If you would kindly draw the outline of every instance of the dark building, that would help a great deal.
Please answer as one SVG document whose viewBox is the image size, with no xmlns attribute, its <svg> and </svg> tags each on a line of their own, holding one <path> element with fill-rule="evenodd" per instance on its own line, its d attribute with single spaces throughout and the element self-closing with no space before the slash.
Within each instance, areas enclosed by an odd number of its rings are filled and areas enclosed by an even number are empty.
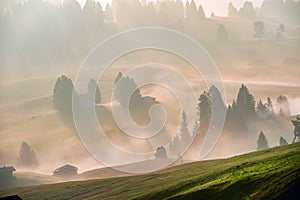
<svg viewBox="0 0 300 200">
<path fill-rule="evenodd" d="M 13 172 L 16 171 L 14 167 L 10 166 L 6 167 L 5 165 L 4 167 L 0 168 L 0 180 L 12 180 L 13 178 Z"/>
</svg>

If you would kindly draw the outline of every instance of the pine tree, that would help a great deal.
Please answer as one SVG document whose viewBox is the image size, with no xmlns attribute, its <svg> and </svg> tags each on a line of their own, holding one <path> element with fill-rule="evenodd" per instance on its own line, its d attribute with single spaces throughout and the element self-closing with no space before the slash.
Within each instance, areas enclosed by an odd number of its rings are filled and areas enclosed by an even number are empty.
<svg viewBox="0 0 300 200">
<path fill-rule="evenodd" d="M 259 137 L 257 141 L 257 150 L 261 150 L 268 149 L 269 147 L 267 139 L 262 130 L 259 135 Z"/>
<path fill-rule="evenodd" d="M 226 29 L 223 24 L 220 24 L 217 31 L 217 40 L 220 42 L 224 42 L 228 40 L 228 33 Z"/>
<path fill-rule="evenodd" d="M 256 109 L 259 117 L 261 118 L 265 118 L 267 117 L 267 113 L 268 111 L 267 106 L 263 103 L 261 99 L 260 100 L 257 104 L 257 105 Z"/>
<path fill-rule="evenodd" d="M 266 104 L 268 111 L 268 118 L 274 118 L 275 116 L 273 105 L 273 104 L 270 97 L 268 97 L 267 100 L 267 104 Z"/>
<path fill-rule="evenodd" d="M 200 123 L 200 129 L 201 133 L 206 133 L 208 129 L 211 115 L 211 104 L 210 97 L 208 93 L 204 92 L 204 93 L 200 95 L 198 106 L 200 117 L 199 121 Z"/>
<path fill-rule="evenodd" d="M 283 146 L 288 144 L 288 143 L 285 138 L 281 137 L 280 138 L 279 142 L 280 146 Z"/>
<path fill-rule="evenodd" d="M 200 5 L 199 4 L 198 11 L 198 19 L 205 19 L 205 13 L 203 7 Z"/>
<path fill-rule="evenodd" d="M 256 111 L 255 107 L 256 103 L 255 104 L 254 96 L 251 94 L 246 86 L 247 85 L 242 84 L 241 88 L 239 89 L 238 96 L 236 101 L 237 103 L 237 107 L 239 111 L 246 121 L 255 119 L 256 115 Z"/>
<path fill-rule="evenodd" d="M 228 6 L 228 17 L 238 17 L 238 12 L 237 10 L 233 5 L 231 1 Z"/>
<path fill-rule="evenodd" d="M 249 18 L 254 18 L 256 16 L 256 12 L 253 6 L 252 2 L 248 1 L 245 1 L 243 6 L 239 11 L 239 15 L 240 17 Z"/>
<path fill-rule="evenodd" d="M 193 22 L 197 21 L 198 11 L 195 3 L 194 0 L 193 0 L 189 3 L 187 0 L 185 8 L 186 12 L 186 15 L 185 15 L 188 22 L 195 23 Z"/>
</svg>

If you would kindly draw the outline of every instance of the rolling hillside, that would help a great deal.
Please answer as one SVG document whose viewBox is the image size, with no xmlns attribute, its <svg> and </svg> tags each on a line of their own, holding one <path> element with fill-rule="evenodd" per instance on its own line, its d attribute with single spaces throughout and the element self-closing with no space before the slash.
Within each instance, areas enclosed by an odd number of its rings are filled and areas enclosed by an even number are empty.
<svg viewBox="0 0 300 200">
<path fill-rule="evenodd" d="M 0 197 L 16 194 L 25 199 L 132 199 L 232 199 L 299 199 L 299 192 L 297 192 L 300 182 L 300 143 L 289 145 L 251 153 L 226 159 L 205 161 L 196 162 L 179 166 L 172 167 L 156 173 L 134 176 L 97 180 L 69 182 L 49 185 L 45 185 L 26 187 L 4 190 L 0 191 Z"/>
</svg>

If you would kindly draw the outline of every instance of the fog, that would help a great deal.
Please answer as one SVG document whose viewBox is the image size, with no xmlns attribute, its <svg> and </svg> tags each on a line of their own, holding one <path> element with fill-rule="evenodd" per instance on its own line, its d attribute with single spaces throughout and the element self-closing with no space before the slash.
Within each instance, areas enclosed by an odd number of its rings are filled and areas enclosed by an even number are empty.
<svg viewBox="0 0 300 200">
<path fill-rule="evenodd" d="M 84 176 L 78 175 L 75 179 L 119 176 L 151 166 L 159 166 L 156 149 L 164 145 L 168 157 L 164 162 L 165 167 L 180 164 L 178 156 L 186 163 L 200 160 L 200 150 L 206 136 L 211 133 L 205 131 L 205 123 L 199 114 L 200 95 L 207 94 L 211 86 L 203 76 L 191 63 L 180 55 L 160 49 L 140 49 L 115 57 L 99 79 L 95 75 L 106 66 L 109 51 L 116 52 L 126 46 L 135 46 L 127 41 L 123 41 L 110 47 L 94 60 L 89 62 L 91 71 L 87 71 L 87 76 L 96 80 L 101 98 L 100 102 L 89 102 L 89 89 L 87 83 L 83 93 L 77 86 L 78 74 L 93 49 L 112 36 L 134 28 L 151 27 L 166 28 L 188 36 L 201 45 L 220 74 L 222 81 L 210 80 L 224 85 L 224 92 L 220 92 L 227 110 L 234 107 L 233 99 L 238 102 L 239 91 L 244 83 L 254 99 L 254 117 L 241 108 L 239 117 L 226 115 L 223 129 L 212 150 L 205 159 L 226 158 L 248 152 L 256 151 L 258 135 L 263 130 L 270 147 L 279 146 L 279 138 L 283 137 L 291 144 L 294 128 L 291 121 L 300 115 L 300 95 L 299 66 L 300 44 L 299 1 L 295 3 L 294 9 L 285 5 L 280 11 L 273 9 L 277 6 L 268 5 L 261 9 L 262 0 L 253 1 L 253 9 L 248 7 L 248 12 L 243 11 L 244 0 L 232 1 L 238 11 L 235 16 L 227 16 L 227 6 L 230 1 L 194 1 L 203 6 L 205 16 L 192 6 L 188 9 L 168 0 L 167 6 L 161 2 L 140 5 L 133 2 L 130 8 L 126 3 L 116 12 L 114 6 L 105 10 L 106 1 L 101 1 L 102 9 L 91 0 L 86 6 L 83 2 L 66 1 L 62 4 L 58 1 L 45 2 L 32 0 L 27 2 L 13 1 L 0 1 L 0 165 L 13 166 L 20 172 L 32 172 L 51 175 L 55 169 L 66 164 L 77 166 L 79 174 L 87 172 Z M 66 88 L 74 89 L 73 102 L 84 105 L 86 110 L 95 107 L 96 125 L 90 122 L 91 116 L 86 117 L 86 135 L 90 135 L 91 144 L 87 145 L 74 120 L 72 111 L 66 114 L 55 105 L 55 88 Z M 133 103 L 128 102 L 133 123 L 126 122 L 124 128 L 118 127 L 117 119 L 113 114 L 113 109 L 122 107 L 122 95 L 116 95 L 116 78 L 121 71 L 124 82 L 131 87 L 149 79 L 156 80 L 142 86 L 134 96 Z M 155 121 L 160 122 L 165 120 L 165 124 L 154 137 L 144 138 L 134 137 L 125 131 L 138 126 L 139 130 Z M 20 147 L 24 141 L 29 145 L 38 163 L 33 166 L 26 166 L 20 162 Z M 182 132 L 187 130 L 192 140 L 189 150 L 182 152 L 184 144 L 174 149 L 177 135 L 183 142 Z M 158 69 L 155 73 L 148 69 L 136 74 L 130 74 L 131 70 L 152 64 L 153 70 L 158 64 L 174 71 Z M 66 109 L 72 106 L 72 101 L 68 101 L 70 90 L 62 90 L 59 94 L 63 99 L 56 100 Z M 264 30 L 261 37 L 255 37 L 254 21 L 264 22 Z M 269 96 L 274 107 L 260 111 L 257 103 L 261 100 L 264 107 L 268 101 Z M 89 171 L 106 167 L 116 167 L 125 171 Z M 150 112 L 153 106 L 162 106 L 166 114 L 166 119 L 161 112 Z M 60 87 L 56 87 L 62 74 L 66 76 L 67 84 Z M 116 154 L 117 150 L 105 148 L 108 143 L 127 154 Z M 200 57 L 198 52 L 194 52 L 187 49 L 185 54 Z M 196 94 L 196 101 L 191 101 L 189 88 Z M 188 84 L 183 84 L 175 74 L 180 75 Z M 200 65 L 205 70 L 210 71 L 204 61 Z M 103 128 L 104 136 L 94 131 Z M 279 25 L 284 24 L 285 30 L 280 32 Z M 186 111 L 186 120 L 183 124 L 183 111 Z M 283 103 L 277 100 L 281 94 Z M 104 163 L 98 157 L 110 162 Z M 154 84 L 158 80 L 164 84 Z M 146 136 L 145 131 L 138 136 Z M 163 38 L 166 42 L 172 38 Z M 207 117 L 209 122 L 211 112 Z"/>
</svg>

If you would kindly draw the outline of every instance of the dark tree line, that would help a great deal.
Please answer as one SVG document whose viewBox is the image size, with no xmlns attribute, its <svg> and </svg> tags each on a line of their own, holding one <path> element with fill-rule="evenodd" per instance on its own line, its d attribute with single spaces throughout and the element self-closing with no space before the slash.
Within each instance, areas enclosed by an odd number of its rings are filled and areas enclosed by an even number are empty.
<svg viewBox="0 0 300 200">
<path fill-rule="evenodd" d="M 18 0 L 11 0 L 9 8 L 0 8 L 0 44 L 0 58 L 2 67 L 17 67 L 30 66 L 39 67 L 47 63 L 47 67 L 71 67 L 81 62 L 86 54 L 96 45 L 113 34 L 125 29 L 136 27 L 154 26 L 165 27 L 191 34 L 195 28 L 200 26 L 202 20 L 206 19 L 204 10 L 201 5 L 197 6 L 194 0 L 188 1 L 184 5 L 181 0 L 166 0 L 154 2 L 148 2 L 136 0 L 127 1 L 119 0 L 113 0 L 111 5 L 107 4 L 104 9 L 100 3 L 92 0 L 87 0 L 85 5 L 81 8 L 80 4 L 75 0 L 68 0 L 59 6 L 56 6 L 46 1 L 36 1 L 32 0 L 26 1 L 20 4 Z M 251 2 L 246 1 L 241 9 L 237 10 L 231 2 L 228 6 L 228 14 L 230 17 L 253 18 L 258 15 Z M 284 12 L 288 16 L 296 17 L 300 15 L 300 1 L 288 0 L 278 7 L 286 11 L 273 14 L 279 15 Z M 229 34 L 224 26 L 222 24 L 217 31 L 217 39 L 222 41 L 227 40 Z M 279 25 L 276 38 L 280 39 L 283 35 L 283 27 Z M 198 39 L 199 31 L 192 34 Z M 266 12 L 264 7 L 269 7 L 263 5 L 261 13 Z M 263 36 L 257 32 L 256 36 Z"/>
<path fill-rule="evenodd" d="M 254 8 L 254 7 L 251 1 L 245 1 L 243 5 L 239 10 L 230 2 L 228 5 L 228 17 L 252 18 L 256 16 L 270 16 L 291 17 L 295 17 L 299 18 L 300 16 L 300 2 L 296 0 L 266 0 L 268 1 L 263 1 L 261 8 L 258 9 Z"/>
<path fill-rule="evenodd" d="M 257 102 L 255 101 L 254 97 L 250 92 L 246 85 L 242 84 L 238 92 L 237 98 L 230 104 L 226 107 L 221 93 L 215 86 L 211 86 L 208 92 L 203 92 L 200 96 L 198 105 L 200 126 L 199 131 L 206 134 L 210 120 L 211 114 L 211 108 L 212 100 L 219 108 L 225 106 L 227 111 L 226 116 L 224 127 L 225 129 L 235 133 L 243 133 L 247 132 L 247 123 L 253 121 L 269 119 L 273 119 L 277 117 L 285 117 L 290 116 L 289 104 L 288 100 L 286 96 L 280 95 L 277 99 L 277 107 L 279 111 L 275 114 L 274 106 L 270 97 L 267 98 L 267 102 L 264 103 L 261 99 Z"/>
</svg>

